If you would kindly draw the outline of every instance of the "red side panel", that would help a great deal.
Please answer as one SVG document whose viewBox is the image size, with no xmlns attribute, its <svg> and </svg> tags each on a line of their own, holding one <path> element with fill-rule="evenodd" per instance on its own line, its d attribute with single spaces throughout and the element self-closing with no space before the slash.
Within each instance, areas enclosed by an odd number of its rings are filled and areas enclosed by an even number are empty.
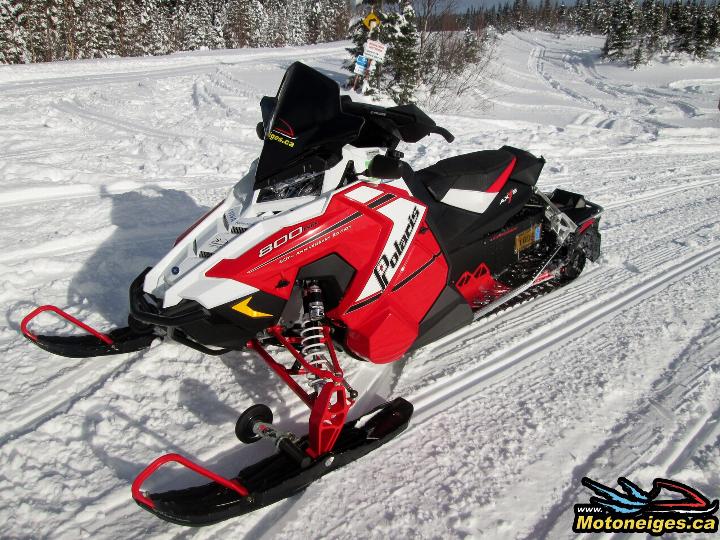
<svg viewBox="0 0 720 540">
<path fill-rule="evenodd" d="M 419 324 L 447 283 L 448 266 L 434 237 L 424 221 L 422 221 L 400 269 L 382 292 L 364 301 L 357 302 L 353 300 L 354 295 L 348 295 L 336 311 L 339 319 L 348 327 L 347 344 L 354 352 L 376 363 L 387 363 L 398 359 L 409 349 L 418 336 Z"/>
<path fill-rule="evenodd" d="M 289 298 L 294 281 L 301 267 L 335 252 L 357 270 L 339 305 L 328 313 L 328 317 L 347 327 L 347 346 L 356 354 L 376 363 L 385 363 L 399 359 L 410 347 L 417 337 L 419 324 L 447 283 L 448 267 L 437 242 L 425 222 L 426 207 L 403 190 L 386 185 L 360 184 L 352 186 L 333 198 L 322 216 L 282 229 L 236 259 L 224 259 L 207 272 L 206 276 L 234 279 L 285 299 Z"/>
</svg>

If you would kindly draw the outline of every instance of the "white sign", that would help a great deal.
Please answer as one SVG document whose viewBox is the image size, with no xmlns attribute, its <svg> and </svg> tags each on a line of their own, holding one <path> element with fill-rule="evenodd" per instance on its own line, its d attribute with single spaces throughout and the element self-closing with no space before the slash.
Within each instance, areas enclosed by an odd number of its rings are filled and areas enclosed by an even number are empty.
<svg viewBox="0 0 720 540">
<path fill-rule="evenodd" d="M 370 40 L 366 42 L 364 49 L 364 56 L 371 60 L 379 62 L 383 62 L 385 56 L 387 51 L 387 46 L 378 41 Z"/>
<path fill-rule="evenodd" d="M 368 58 L 360 54 L 355 60 L 355 64 L 354 73 L 360 75 L 365 75 L 368 67 L 369 62 Z"/>
</svg>

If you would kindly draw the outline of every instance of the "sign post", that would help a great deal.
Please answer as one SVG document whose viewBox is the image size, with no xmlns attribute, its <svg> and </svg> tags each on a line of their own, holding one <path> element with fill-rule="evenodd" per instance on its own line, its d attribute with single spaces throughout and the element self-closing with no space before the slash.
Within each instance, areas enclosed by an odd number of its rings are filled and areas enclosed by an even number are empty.
<svg viewBox="0 0 720 540">
<path fill-rule="evenodd" d="M 355 61 L 355 65 L 354 69 L 355 77 L 353 83 L 353 90 L 355 90 L 359 79 L 365 77 L 369 70 L 370 62 L 368 58 L 363 55 L 359 55 Z"/>
</svg>

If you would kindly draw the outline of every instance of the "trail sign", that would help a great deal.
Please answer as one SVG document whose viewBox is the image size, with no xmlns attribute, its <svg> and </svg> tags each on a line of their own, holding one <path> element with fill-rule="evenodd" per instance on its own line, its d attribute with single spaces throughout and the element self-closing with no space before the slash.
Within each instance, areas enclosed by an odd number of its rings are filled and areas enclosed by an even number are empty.
<svg viewBox="0 0 720 540">
<path fill-rule="evenodd" d="M 355 64 L 354 73 L 360 75 L 365 75 L 368 68 L 369 60 L 368 58 L 360 54 L 355 60 Z"/>
<path fill-rule="evenodd" d="M 370 31 L 377 25 L 381 24 L 381 20 L 373 10 L 363 19 L 363 23 Z"/>
<path fill-rule="evenodd" d="M 387 45 L 381 43 L 381 42 L 373 40 L 368 40 L 364 47 L 364 56 L 371 60 L 379 62 L 383 62 L 385 56 L 387 51 Z"/>
</svg>

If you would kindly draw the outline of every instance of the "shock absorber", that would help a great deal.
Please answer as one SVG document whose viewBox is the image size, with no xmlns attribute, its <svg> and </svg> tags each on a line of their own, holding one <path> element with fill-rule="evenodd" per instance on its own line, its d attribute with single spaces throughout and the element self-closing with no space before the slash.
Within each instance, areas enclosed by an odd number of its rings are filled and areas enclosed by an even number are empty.
<svg viewBox="0 0 720 540">
<path fill-rule="evenodd" d="M 335 373 L 335 367 L 326 355 L 326 344 L 323 343 L 325 310 L 322 289 L 316 281 L 311 281 L 306 283 L 303 289 L 303 296 L 304 314 L 302 320 L 300 335 L 300 351 L 307 361 L 314 366 Z M 327 381 L 321 378 L 317 378 L 312 375 L 308 375 L 310 385 L 318 395 Z M 358 394 L 343 378 L 342 384 L 347 389 L 351 399 L 355 399 Z"/>
<path fill-rule="evenodd" d="M 332 366 L 325 357 L 325 346 L 322 341 L 324 328 L 322 322 L 325 316 L 324 304 L 322 294 L 322 290 L 317 282 L 311 281 L 305 284 L 303 291 L 303 297 L 304 313 L 302 321 L 300 351 L 308 362 L 316 366 L 332 370 Z M 311 385 L 318 393 L 325 383 L 324 379 L 311 379 Z"/>
</svg>

